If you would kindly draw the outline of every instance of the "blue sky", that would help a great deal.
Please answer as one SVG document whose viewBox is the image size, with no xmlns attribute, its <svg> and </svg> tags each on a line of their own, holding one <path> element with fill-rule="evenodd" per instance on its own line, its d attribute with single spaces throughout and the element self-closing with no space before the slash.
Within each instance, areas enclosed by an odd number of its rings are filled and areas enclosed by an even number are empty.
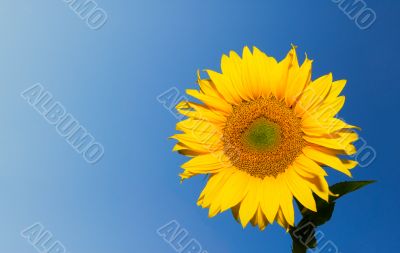
<svg viewBox="0 0 400 253">
<path fill-rule="evenodd" d="M 206 1 L 112 1 L 96 0 L 97 7 L 107 13 L 107 23 L 93 31 L 85 19 L 81 19 L 63 0 L 40 0 L 36 1 L 4 0 L 0 3 L 0 25 L 2 34 L 0 42 L 1 91 L 0 110 L 2 117 L 0 140 L 0 252 L 26 253 L 38 252 L 19 232 L 38 222 L 72 253 L 103 252 L 176 252 L 155 231 L 173 219 L 210 253 L 269 252 L 290 252 L 290 237 L 276 224 L 263 232 L 249 226 L 244 231 L 227 212 L 212 219 L 207 219 L 207 211 L 196 206 L 196 200 L 205 182 L 201 176 L 179 184 L 179 165 L 187 159 L 171 152 L 173 141 L 166 139 L 173 134 L 177 119 L 156 100 L 157 96 L 174 86 L 180 91 L 194 87 L 197 69 L 219 69 L 220 57 L 231 50 L 241 51 L 244 45 L 255 46 L 281 60 L 292 44 L 298 45 L 298 54 L 302 59 L 305 52 L 314 60 L 313 78 L 333 71 L 334 79 L 348 79 L 345 90 L 346 104 L 340 116 L 362 128 L 360 135 L 376 153 L 376 159 L 368 166 L 354 169 L 354 179 L 377 179 L 377 183 L 340 200 L 330 223 L 321 227 L 325 240 L 334 242 L 340 252 L 396 252 L 400 209 L 398 198 L 400 172 L 397 165 L 399 136 L 396 131 L 398 120 L 399 28 L 400 2 L 385 0 L 366 0 L 367 7 L 376 13 L 377 19 L 369 29 L 362 30 L 331 0 L 296 1 L 292 0 Z M 42 115 L 20 96 L 21 92 L 39 82 L 104 148 L 104 156 L 95 164 L 87 163 Z M 347 179 L 330 169 L 329 183 Z"/>
</svg>

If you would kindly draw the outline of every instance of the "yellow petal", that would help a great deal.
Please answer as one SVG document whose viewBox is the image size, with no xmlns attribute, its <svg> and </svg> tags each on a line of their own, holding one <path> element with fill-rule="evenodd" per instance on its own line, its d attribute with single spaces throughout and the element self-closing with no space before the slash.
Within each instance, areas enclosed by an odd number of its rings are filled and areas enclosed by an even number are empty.
<svg viewBox="0 0 400 253">
<path fill-rule="evenodd" d="M 276 184 L 276 179 L 273 177 L 265 177 L 263 181 L 261 186 L 262 188 L 262 195 L 260 199 L 261 201 L 261 207 L 267 218 L 269 222 L 269 223 L 273 223 L 277 214 L 277 212 L 279 208 L 279 195 L 277 194 L 277 190 L 278 186 Z"/>
<path fill-rule="evenodd" d="M 345 96 L 341 96 L 334 99 L 329 102 L 325 102 L 318 107 L 311 113 L 310 117 L 318 118 L 318 119 L 323 121 L 324 120 L 334 117 L 342 108 L 345 102 Z"/>
<path fill-rule="evenodd" d="M 286 87 L 287 87 L 287 83 L 289 70 L 293 63 L 293 59 L 295 59 L 296 55 L 295 48 L 293 47 L 289 52 L 285 58 L 275 66 L 275 68 L 270 72 L 271 74 L 270 78 L 271 82 L 271 89 L 274 96 L 278 99 L 284 99 Z M 297 57 L 296 60 L 297 62 Z"/>
<path fill-rule="evenodd" d="M 290 228 L 290 225 L 285 218 L 285 217 L 281 208 L 278 211 L 276 219 L 277 223 L 281 226 L 286 229 L 286 232 L 288 232 Z"/>
<path fill-rule="evenodd" d="M 198 205 L 200 205 L 204 208 L 206 208 L 210 206 L 213 202 L 216 197 L 219 193 L 221 188 L 225 183 L 230 176 L 235 170 L 233 167 L 222 170 L 221 172 L 211 175 L 205 187 L 200 195 L 198 202 Z"/>
<path fill-rule="evenodd" d="M 206 133 L 202 134 L 197 134 L 196 136 L 193 132 L 193 134 L 176 134 L 171 137 L 170 138 L 178 140 L 181 143 L 194 150 L 202 152 L 209 153 L 221 150 L 223 149 L 223 143 L 220 138 L 220 137 L 213 134 Z"/>
<path fill-rule="evenodd" d="M 197 74 L 197 82 L 200 88 L 201 92 L 205 94 L 206 95 L 217 98 L 224 99 L 223 97 L 216 88 L 215 84 L 209 79 L 201 79 L 200 75 L 200 71 L 198 69 Z"/>
<path fill-rule="evenodd" d="M 261 207 L 259 206 L 256 212 L 256 213 L 251 220 L 252 225 L 254 226 L 258 226 L 262 232 L 265 229 L 268 224 L 268 221 L 262 211 Z"/>
<path fill-rule="evenodd" d="M 307 87 L 311 79 L 311 75 L 312 61 L 306 58 L 302 65 L 297 71 L 293 69 L 294 75 L 293 80 L 288 80 L 288 85 L 286 89 L 285 100 L 288 107 L 292 106 L 292 105 L 302 93 L 305 87 Z"/>
<path fill-rule="evenodd" d="M 336 118 L 332 118 L 321 121 L 315 118 L 311 117 L 306 117 L 302 119 L 302 131 L 306 134 L 310 136 L 316 136 L 329 135 L 343 129 L 347 129 L 358 128 L 358 127 L 351 125 L 350 125 L 345 122 L 341 120 Z"/>
<path fill-rule="evenodd" d="M 242 73 L 243 67 L 242 59 L 240 57 L 235 51 L 231 51 L 229 56 L 223 55 L 221 62 L 221 66 L 222 74 L 226 77 L 225 80 L 229 82 L 230 92 L 234 94 L 236 98 L 236 102 L 240 103 L 241 100 L 250 100 L 250 91 L 246 85 L 246 79 L 245 81 Z"/>
<path fill-rule="evenodd" d="M 223 114 L 227 116 L 232 112 L 232 106 L 223 100 L 219 98 L 213 97 L 199 92 L 198 90 L 197 90 L 190 89 L 186 90 L 186 93 L 191 96 L 198 99 L 203 102 L 208 106 L 212 108 L 217 110 Z"/>
<path fill-rule="evenodd" d="M 335 156 L 321 151 L 314 147 L 306 146 L 308 147 L 303 148 L 303 153 L 308 157 L 319 163 L 326 165 L 343 173 L 350 177 L 351 177 L 351 173 L 341 161 L 338 157 Z"/>
<path fill-rule="evenodd" d="M 236 221 L 240 223 L 239 211 L 240 209 L 240 204 L 237 205 L 231 208 L 232 215 L 233 215 Z"/>
<path fill-rule="evenodd" d="M 316 212 L 316 204 L 311 190 L 300 176 L 298 175 L 293 167 L 289 167 L 284 175 L 285 175 L 285 179 L 288 187 L 296 199 L 304 206 L 308 209 L 313 211 Z"/>
<path fill-rule="evenodd" d="M 353 160 L 342 160 L 342 162 L 347 169 L 350 170 L 354 168 L 358 165 L 358 162 Z"/>
<path fill-rule="evenodd" d="M 329 195 L 332 195 L 329 189 L 329 186 L 327 182 L 324 177 L 320 176 L 310 177 L 302 177 L 302 175 L 298 174 L 303 178 L 305 182 L 316 195 L 327 202 L 329 201 Z"/>
<path fill-rule="evenodd" d="M 303 137 L 307 142 L 319 145 L 320 146 L 333 149 L 342 150 L 347 154 L 350 155 L 354 154 L 356 152 L 355 147 L 351 143 L 357 140 L 359 138 L 358 137 L 357 133 L 353 132 L 347 132 L 345 133 L 341 131 L 342 132 L 338 132 L 336 136 L 331 135 L 325 136 L 303 136 Z"/>
<path fill-rule="evenodd" d="M 308 142 L 312 143 L 325 147 L 334 149 L 338 149 L 340 150 L 344 148 L 344 145 L 340 143 L 336 140 L 328 137 L 326 138 L 322 137 L 308 136 L 303 136 L 304 139 Z"/>
<path fill-rule="evenodd" d="M 327 96 L 324 102 L 327 103 L 329 103 L 334 100 L 339 96 L 341 92 L 344 88 L 346 84 L 347 81 L 345 80 L 337 80 L 332 83 L 331 88 L 328 95 Z"/>
<path fill-rule="evenodd" d="M 203 105 L 197 104 L 192 102 L 182 101 L 176 106 L 176 108 L 180 114 L 190 117 L 191 117 L 195 119 L 204 120 L 216 123 L 225 123 L 226 119 L 226 118 L 223 114 L 219 113 L 216 111 L 211 110 Z"/>
<path fill-rule="evenodd" d="M 247 174 L 239 170 L 238 170 L 234 173 L 233 173 L 227 182 L 224 186 L 221 192 L 221 195 L 223 195 L 223 199 L 221 201 L 221 212 L 222 212 L 232 207 L 237 205 L 240 201 L 242 201 L 246 194 L 247 194 L 249 181 L 250 181 L 250 176 Z"/>
<path fill-rule="evenodd" d="M 281 175 L 277 177 L 278 181 L 278 186 L 279 186 L 277 194 L 279 194 L 280 198 L 279 197 L 280 203 L 280 207 L 283 213 L 285 219 L 288 223 L 289 225 L 294 226 L 294 215 L 293 200 L 293 196 L 288 187 L 285 181 L 283 174 L 281 174 Z"/>
<path fill-rule="evenodd" d="M 299 168 L 312 174 L 312 175 L 325 176 L 327 175 L 326 171 L 319 165 L 311 159 L 304 155 L 305 154 L 301 154 L 295 159 L 294 164 L 293 168 L 294 167 Z"/>
<path fill-rule="evenodd" d="M 259 178 L 250 177 L 248 192 L 244 199 L 243 200 L 240 207 L 239 214 L 240 220 L 243 227 L 246 227 L 250 220 L 254 215 L 258 207 L 259 203 L 258 196 L 260 192 L 259 193 L 260 185 L 261 183 Z"/>
<path fill-rule="evenodd" d="M 192 133 L 199 134 L 203 133 L 214 134 L 220 136 L 222 136 L 222 129 L 216 125 L 204 120 L 200 120 L 191 118 L 188 118 L 177 123 L 176 126 L 176 130 L 181 131 L 185 133 Z"/>
<path fill-rule="evenodd" d="M 200 155 L 193 158 L 187 162 L 182 165 L 183 170 L 191 171 L 193 173 L 199 174 L 203 174 L 216 173 L 223 169 L 227 167 L 230 167 L 231 165 L 229 158 L 225 156 L 224 152 L 222 151 L 216 151 L 218 152 L 202 155 Z"/>
<path fill-rule="evenodd" d="M 255 58 L 248 47 L 247 46 L 243 49 L 242 72 L 242 80 L 243 80 L 242 84 L 243 88 L 247 90 L 249 99 L 254 100 L 262 96 L 261 91 L 260 85 L 261 85 Z"/>
<path fill-rule="evenodd" d="M 296 103 L 294 111 L 300 117 L 308 111 L 311 111 L 323 101 L 328 93 L 330 89 L 332 81 L 332 74 L 330 73 L 319 78 L 314 81 L 308 86 L 305 89 L 303 93 L 297 103 Z"/>
<path fill-rule="evenodd" d="M 230 78 L 229 80 L 229 76 L 221 74 L 211 70 L 207 70 L 207 72 L 210 77 L 210 78 L 215 85 L 220 94 L 221 94 L 228 103 L 235 105 L 239 104 L 242 100 L 235 88 L 232 84 Z M 225 62 L 226 56 L 224 55 L 221 61 Z"/>
<path fill-rule="evenodd" d="M 271 89 L 271 81 L 269 77 L 270 77 L 272 71 L 277 65 L 278 64 L 276 60 L 272 57 L 267 56 L 265 53 L 261 52 L 258 48 L 254 47 L 253 48 L 253 54 L 255 63 L 254 64 L 256 71 L 257 69 L 259 87 L 262 97 L 267 98 L 271 95 L 272 90 Z"/>
</svg>

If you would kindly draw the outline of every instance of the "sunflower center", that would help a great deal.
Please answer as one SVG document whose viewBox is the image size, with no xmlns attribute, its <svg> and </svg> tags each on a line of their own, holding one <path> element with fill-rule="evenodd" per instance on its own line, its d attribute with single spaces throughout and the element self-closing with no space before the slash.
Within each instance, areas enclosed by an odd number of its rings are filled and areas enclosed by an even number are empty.
<svg viewBox="0 0 400 253">
<path fill-rule="evenodd" d="M 272 149 L 279 144 L 280 136 L 280 129 L 279 125 L 275 123 L 270 121 L 264 117 L 262 117 L 255 120 L 247 129 L 242 136 L 243 142 L 248 148 L 258 151 L 266 151 Z"/>
<path fill-rule="evenodd" d="M 300 119 L 296 116 L 291 108 L 287 107 L 284 103 L 273 98 L 262 98 L 251 101 L 245 101 L 233 108 L 233 112 L 228 116 L 226 124 L 223 131 L 224 150 L 234 166 L 243 171 L 255 177 L 263 178 L 267 176 L 271 176 L 275 177 L 284 172 L 293 162 L 301 152 L 305 144 L 304 143 Z"/>
</svg>

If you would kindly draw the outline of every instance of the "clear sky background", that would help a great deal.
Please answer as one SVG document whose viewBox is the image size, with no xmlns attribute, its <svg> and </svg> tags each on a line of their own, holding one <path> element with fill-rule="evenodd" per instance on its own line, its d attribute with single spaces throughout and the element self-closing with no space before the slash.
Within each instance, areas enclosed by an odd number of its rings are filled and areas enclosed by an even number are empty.
<svg viewBox="0 0 400 253">
<path fill-rule="evenodd" d="M 172 87 L 182 91 L 195 87 L 196 70 L 208 68 L 219 70 L 220 56 L 232 49 L 240 52 L 244 45 L 255 46 L 279 59 L 283 58 L 292 43 L 298 45 L 298 54 L 302 59 L 305 52 L 314 60 L 313 78 L 332 71 L 335 79 L 349 79 L 345 90 L 346 104 L 340 116 L 362 128 L 361 137 L 376 151 L 377 157 L 368 167 L 354 169 L 354 179 L 377 179 L 377 183 L 340 200 L 330 223 L 321 227 L 326 239 L 335 243 L 341 252 L 398 252 L 400 171 L 398 166 L 399 80 L 399 23 L 400 2 L 393 0 L 366 0 L 367 5 L 378 15 L 376 21 L 368 30 L 361 30 L 330 0 L 179 1 L 175 0 L 114 1 L 96 0 L 108 15 L 107 23 L 98 30 L 92 30 L 61 0 L 2 0 L 0 4 L 0 81 L 1 85 L 0 114 L 0 253 L 33 253 L 37 250 L 20 236 L 20 231 L 38 221 L 72 253 L 175 252 L 155 231 L 170 220 L 176 220 L 210 253 L 275 252 L 290 252 L 290 237 L 277 224 L 262 232 L 252 226 L 243 230 L 228 211 L 212 219 L 207 219 L 207 211 L 196 206 L 196 200 L 205 182 L 201 176 L 179 184 L 179 166 L 187 159 L 171 152 L 174 142 L 166 138 L 174 133 L 176 118 L 157 101 L 156 96 Z M 19 94 L 39 81 L 105 148 L 104 158 L 94 165 L 87 163 Z M 347 179 L 330 169 L 329 183 Z"/>
</svg>

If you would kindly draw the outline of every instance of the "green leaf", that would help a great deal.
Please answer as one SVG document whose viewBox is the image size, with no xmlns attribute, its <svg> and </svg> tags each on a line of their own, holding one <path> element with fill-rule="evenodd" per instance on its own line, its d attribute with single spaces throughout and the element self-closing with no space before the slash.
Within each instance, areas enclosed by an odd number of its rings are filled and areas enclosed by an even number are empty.
<svg viewBox="0 0 400 253">
<path fill-rule="evenodd" d="M 340 196 L 332 196 L 333 200 L 335 200 L 347 194 L 355 191 L 363 187 L 372 183 L 377 182 L 375 181 L 372 180 L 368 181 L 347 181 L 338 183 L 331 186 L 330 187 L 331 192 L 335 194 L 337 194 Z"/>
<path fill-rule="evenodd" d="M 316 202 L 317 210 L 319 211 L 315 212 L 314 212 L 306 208 L 300 203 L 296 200 L 298 206 L 301 211 L 303 218 L 301 222 L 310 222 L 317 226 L 323 225 L 324 223 L 330 219 L 334 210 L 335 205 L 334 201 L 329 202 L 329 203 L 314 194 L 314 198 Z"/>
<path fill-rule="evenodd" d="M 314 194 L 314 197 L 316 201 L 317 211 L 318 212 L 314 212 L 304 207 L 301 203 L 296 200 L 298 206 L 301 211 L 303 218 L 296 226 L 289 231 L 293 241 L 292 252 L 306 252 L 307 249 L 311 248 L 315 248 L 317 243 L 314 236 L 316 228 L 322 225 L 331 219 L 335 206 L 336 202 L 335 201 L 341 197 L 347 194 L 355 191 L 367 185 L 376 182 L 374 181 L 347 181 L 332 185 L 330 188 L 331 192 L 338 196 L 331 196 L 329 202 L 327 202 Z"/>
<path fill-rule="evenodd" d="M 314 197 L 316 201 L 317 211 L 318 212 L 314 212 L 305 208 L 297 201 L 300 209 L 303 216 L 307 221 L 312 222 L 317 226 L 319 226 L 330 220 L 331 217 L 334 210 L 335 205 L 335 201 L 341 197 L 347 194 L 355 191 L 367 185 L 376 182 L 374 181 L 348 181 L 342 182 L 330 186 L 330 191 L 338 196 L 331 196 L 329 203 L 323 200 L 314 194 Z"/>
</svg>

